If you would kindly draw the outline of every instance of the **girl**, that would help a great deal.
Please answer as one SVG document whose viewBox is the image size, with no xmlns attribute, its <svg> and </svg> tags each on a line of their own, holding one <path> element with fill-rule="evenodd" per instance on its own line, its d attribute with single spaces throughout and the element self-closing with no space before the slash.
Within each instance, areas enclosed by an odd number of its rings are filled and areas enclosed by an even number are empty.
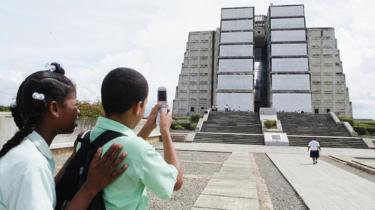
<svg viewBox="0 0 375 210">
<path fill-rule="evenodd" d="M 55 187 L 53 176 L 55 165 L 49 146 L 57 134 L 72 133 L 76 125 L 76 121 L 79 111 L 76 106 L 76 92 L 74 84 L 64 75 L 65 71 L 58 63 L 52 63 L 52 70 L 35 72 L 26 78 L 20 86 L 17 93 L 16 102 L 11 108 L 12 113 L 15 123 L 21 129 L 0 149 L 0 210 L 20 210 L 24 209 L 47 210 L 53 210 L 56 202 Z M 79 191 L 68 205 L 67 210 L 75 210 L 86 209 L 94 196 L 126 170 L 127 165 L 117 167 L 125 157 L 124 153 L 117 158 L 120 146 L 116 145 L 100 159 L 101 149 L 96 153 L 89 170 L 88 178 Z"/>
</svg>

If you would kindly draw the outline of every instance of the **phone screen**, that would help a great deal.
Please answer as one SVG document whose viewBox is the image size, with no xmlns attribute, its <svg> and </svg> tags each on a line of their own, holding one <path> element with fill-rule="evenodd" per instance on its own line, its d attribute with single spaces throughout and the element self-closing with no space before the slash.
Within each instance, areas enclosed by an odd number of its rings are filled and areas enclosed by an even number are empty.
<svg viewBox="0 0 375 210">
<path fill-rule="evenodd" d="M 158 101 L 167 101 L 167 95 L 166 90 L 158 90 Z"/>
</svg>

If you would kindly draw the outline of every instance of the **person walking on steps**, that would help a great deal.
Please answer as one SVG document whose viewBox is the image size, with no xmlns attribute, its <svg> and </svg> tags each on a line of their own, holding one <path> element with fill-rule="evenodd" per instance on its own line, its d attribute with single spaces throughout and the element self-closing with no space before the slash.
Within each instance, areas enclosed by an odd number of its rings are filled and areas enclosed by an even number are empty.
<svg viewBox="0 0 375 210">
<path fill-rule="evenodd" d="M 229 107 L 227 103 L 224 108 L 225 110 L 225 112 L 229 112 Z"/>
</svg>

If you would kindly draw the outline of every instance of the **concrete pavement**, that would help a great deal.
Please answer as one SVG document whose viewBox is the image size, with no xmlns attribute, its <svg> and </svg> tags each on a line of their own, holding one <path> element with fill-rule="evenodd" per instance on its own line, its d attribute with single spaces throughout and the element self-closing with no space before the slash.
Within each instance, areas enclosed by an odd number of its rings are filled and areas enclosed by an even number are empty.
<svg viewBox="0 0 375 210">
<path fill-rule="evenodd" d="M 375 209 L 375 183 L 348 172 L 321 160 L 317 165 L 313 165 L 311 159 L 305 155 L 293 154 L 282 154 L 270 153 L 267 154 L 288 181 L 310 209 L 325 209 L 329 210 L 340 209 L 357 209 L 366 210 Z"/>
<path fill-rule="evenodd" d="M 375 209 L 375 183 L 344 170 L 321 160 L 317 165 L 313 165 L 311 160 L 308 156 L 307 148 L 303 147 L 279 146 L 242 145 L 226 144 L 199 143 L 175 143 L 176 150 L 204 151 L 221 152 L 232 152 L 232 154 L 219 173 L 214 176 L 209 183 L 196 202 L 193 209 L 199 210 L 204 209 L 259 209 L 259 203 L 256 193 L 255 177 L 251 172 L 251 164 L 246 164 L 246 162 L 251 163 L 250 159 L 247 159 L 245 154 L 251 155 L 251 153 L 266 153 L 310 209 Z M 321 155 L 338 155 L 342 157 L 361 157 L 370 158 L 375 157 L 375 150 L 366 149 L 323 148 Z M 237 190 L 233 186 L 242 186 Z M 241 158 L 235 158 L 239 154 Z"/>
<path fill-rule="evenodd" d="M 234 152 L 224 163 L 219 173 L 216 173 L 210 181 L 195 203 L 193 209 L 199 210 L 204 209 L 216 209 L 239 210 L 259 209 L 259 203 L 257 194 L 256 179 L 254 175 L 254 160 L 250 158 L 250 154 L 246 152 Z"/>
</svg>

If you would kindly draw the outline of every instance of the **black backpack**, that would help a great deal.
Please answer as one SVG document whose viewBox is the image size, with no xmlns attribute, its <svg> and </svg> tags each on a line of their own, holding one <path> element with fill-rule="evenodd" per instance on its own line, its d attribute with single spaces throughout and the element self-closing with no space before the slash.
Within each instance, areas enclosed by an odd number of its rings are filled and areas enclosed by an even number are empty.
<svg viewBox="0 0 375 210">
<path fill-rule="evenodd" d="M 125 136 L 124 134 L 114 131 L 108 130 L 99 135 L 91 144 L 89 139 L 90 131 L 82 135 L 78 135 L 76 142 L 80 142 L 81 146 L 71 161 L 67 166 L 59 181 L 56 184 L 56 195 L 57 201 L 55 210 L 61 210 L 65 209 L 67 205 L 73 198 L 85 181 L 87 177 L 88 169 L 91 161 L 98 148 L 102 147 L 106 143 L 113 139 L 121 136 Z M 88 210 L 105 210 L 104 201 L 102 197 L 102 192 L 99 192 L 94 198 L 89 206 Z"/>
</svg>

